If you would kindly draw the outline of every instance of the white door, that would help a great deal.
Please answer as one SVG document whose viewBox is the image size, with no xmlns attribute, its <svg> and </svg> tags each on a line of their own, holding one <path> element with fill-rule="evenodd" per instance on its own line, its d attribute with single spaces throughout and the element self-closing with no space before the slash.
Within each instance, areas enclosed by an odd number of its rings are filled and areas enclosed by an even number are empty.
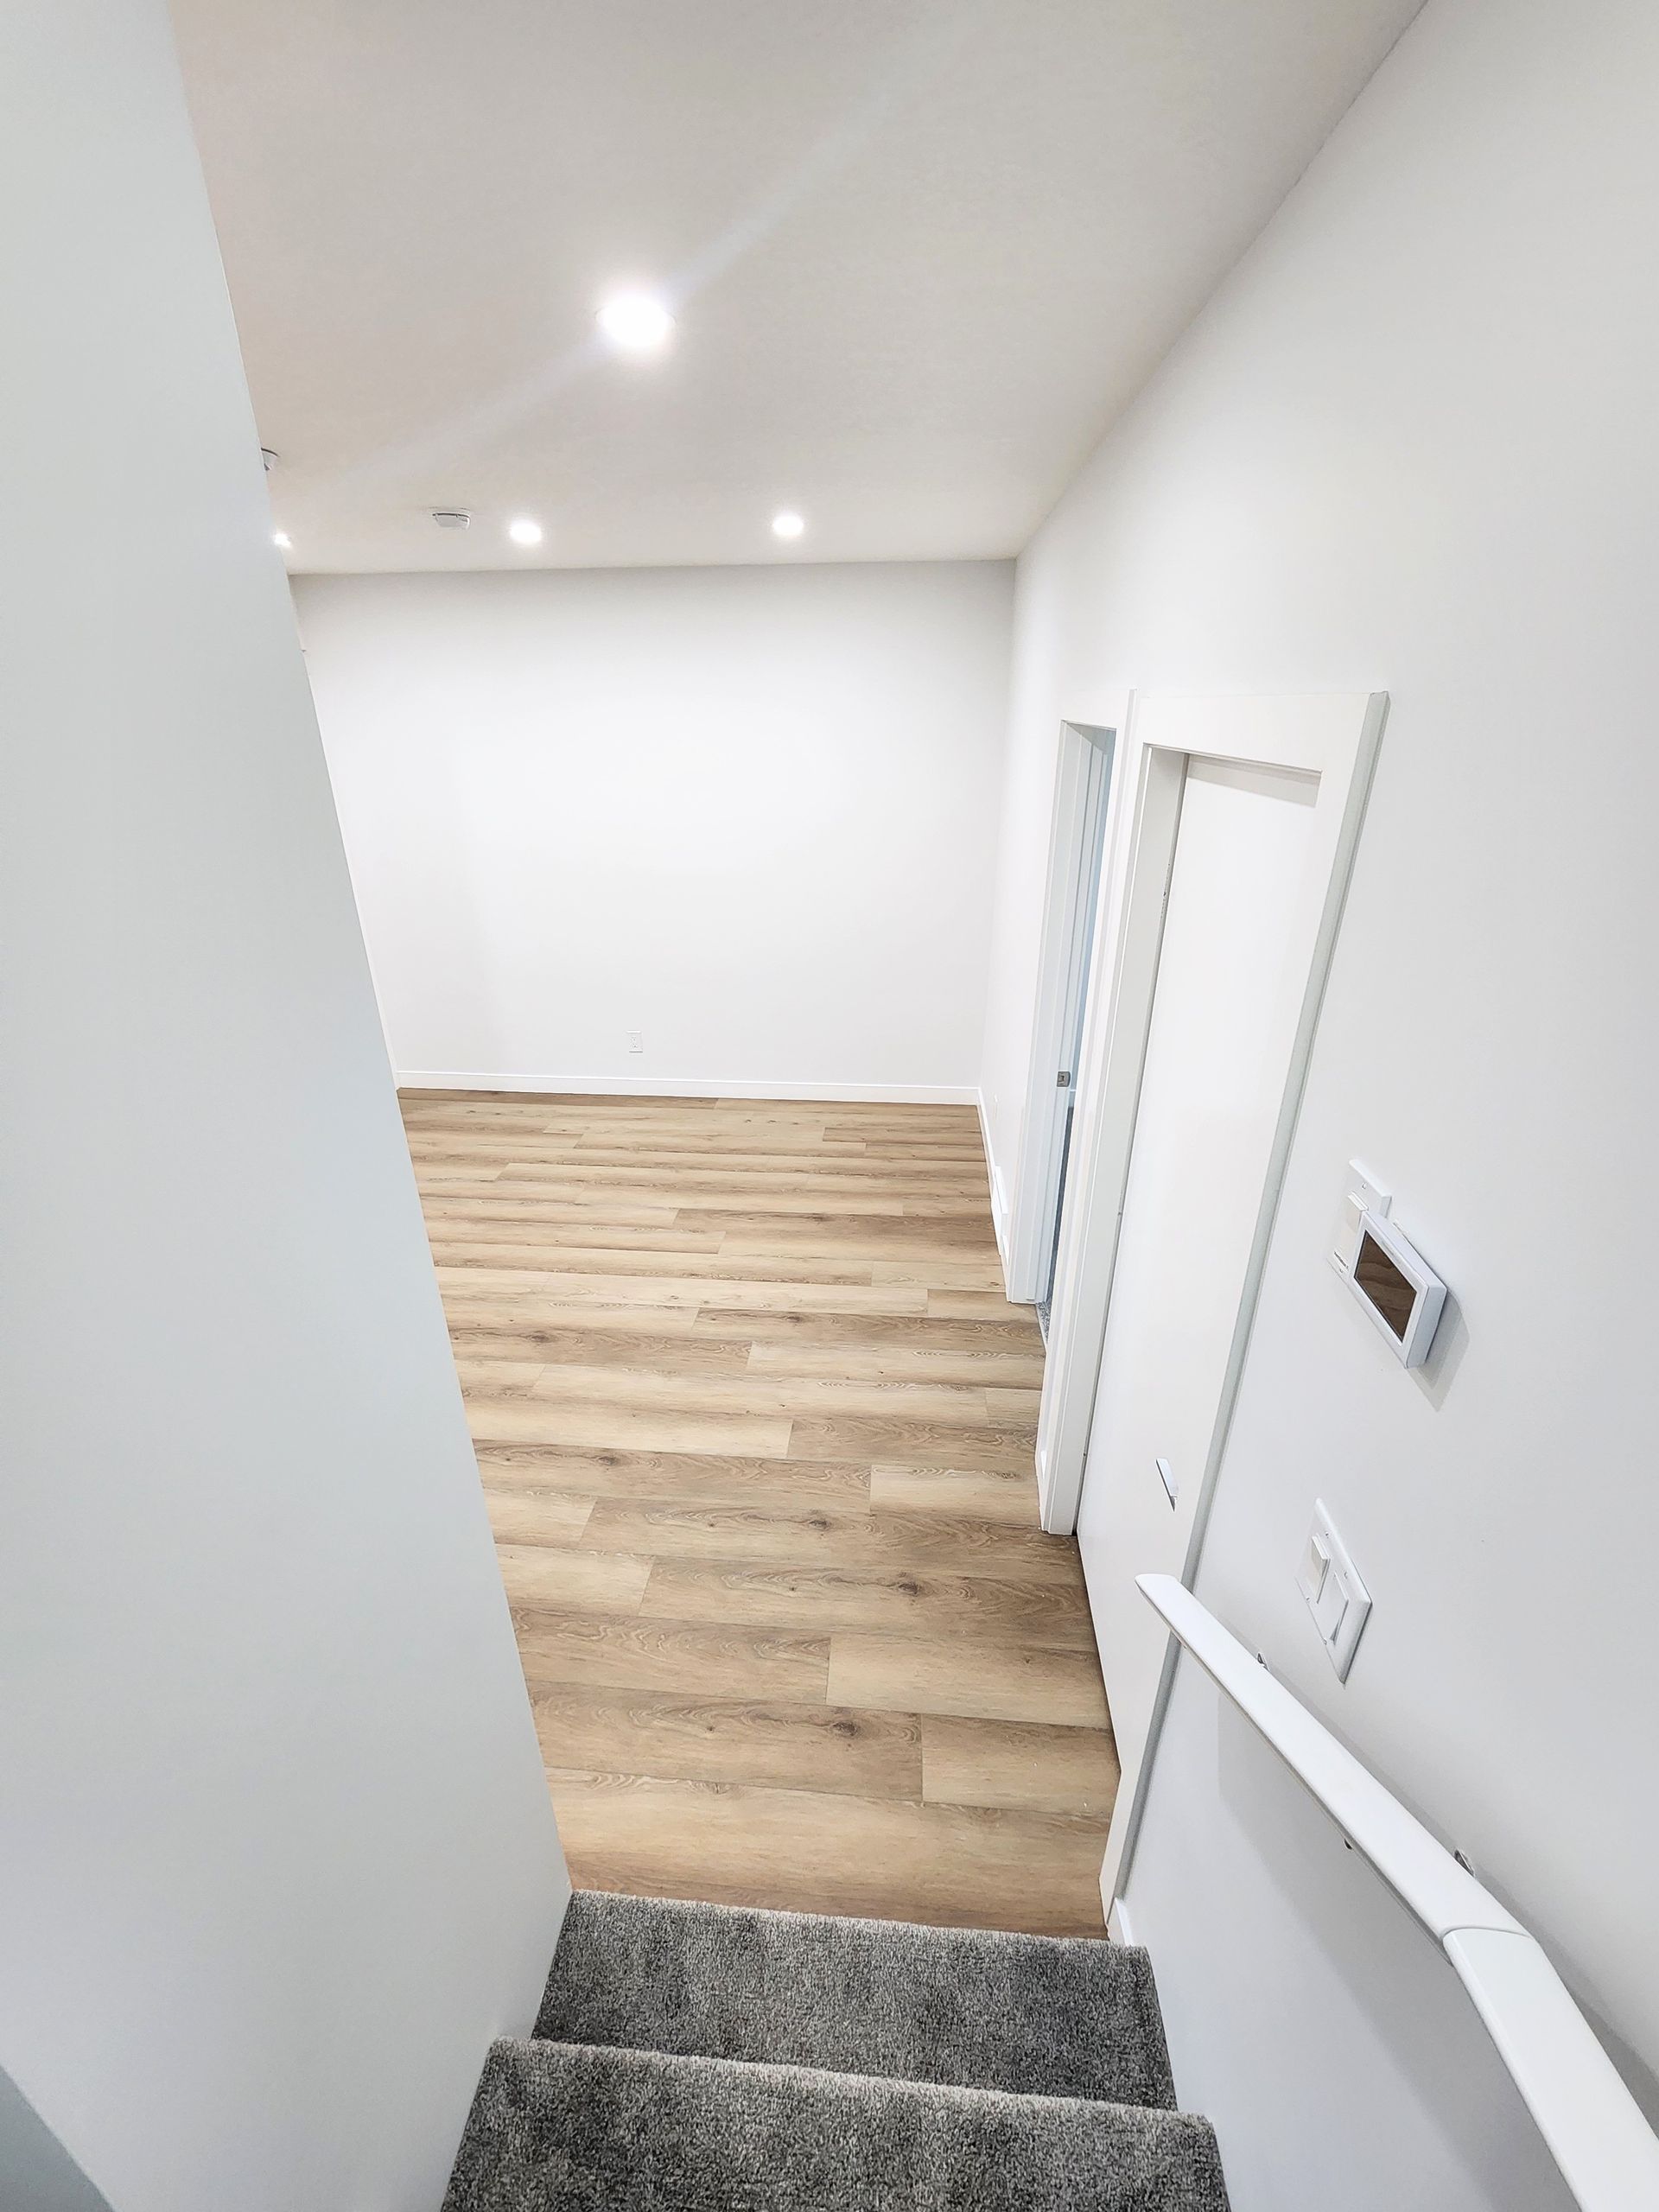
<svg viewBox="0 0 1659 2212">
<path fill-rule="evenodd" d="M 1139 1573 L 1181 1573 L 1228 1368 L 1323 903 L 1325 868 L 1313 831 L 1319 779 L 1315 775 L 1192 757 L 1186 766 L 1116 1267 L 1085 1464 L 1077 1534 L 1125 1783 L 1147 1740 L 1166 1648 L 1166 1630 L 1134 1588 Z"/>
<path fill-rule="evenodd" d="M 1113 1889 L 1134 1829 L 1143 1759 L 1154 1721 L 1168 1638 L 1134 1580 L 1154 1571 L 1190 1576 L 1201 1543 L 1387 702 L 1383 694 L 1141 695 L 1131 699 L 1124 785 L 1135 797 L 1121 817 L 1103 910 L 1102 963 L 1111 977 L 1084 1039 L 1085 1092 L 1077 1149 L 1076 1198 L 1065 1224 L 1036 1452 L 1045 1528 L 1077 1530 L 1123 1774 L 1103 1878 Z"/>
</svg>

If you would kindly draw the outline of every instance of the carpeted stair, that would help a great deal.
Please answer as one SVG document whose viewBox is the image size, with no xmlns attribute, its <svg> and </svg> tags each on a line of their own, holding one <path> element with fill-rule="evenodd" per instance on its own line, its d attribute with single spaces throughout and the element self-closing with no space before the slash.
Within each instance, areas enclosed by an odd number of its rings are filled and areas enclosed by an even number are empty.
<svg viewBox="0 0 1659 2212">
<path fill-rule="evenodd" d="M 1226 2212 L 1215 2139 L 1207 2121 L 1176 2112 L 1157 2001 L 1145 1952 L 1096 1942 L 940 1929 L 581 1892 L 573 1898 L 531 2041 L 500 2041 L 491 2050 L 443 2212 Z"/>
</svg>

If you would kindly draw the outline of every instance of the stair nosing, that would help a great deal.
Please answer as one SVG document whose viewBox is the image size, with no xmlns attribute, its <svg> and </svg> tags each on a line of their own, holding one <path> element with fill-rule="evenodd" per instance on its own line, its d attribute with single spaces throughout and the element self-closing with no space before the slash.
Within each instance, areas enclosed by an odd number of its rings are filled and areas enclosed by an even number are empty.
<svg viewBox="0 0 1659 2212">
<path fill-rule="evenodd" d="M 931 2099 L 963 2100 L 991 2105 L 1049 2107 L 1065 2112 L 1118 2113 L 1139 2121 L 1174 2122 L 1210 2128 L 1209 2120 L 1174 2106 L 1148 2106 L 1113 2099 L 1050 2094 L 1036 2091 L 1009 2091 L 976 2085 L 926 2082 L 907 2076 L 865 2075 L 776 2060 L 747 2060 L 701 2053 L 676 2053 L 651 2047 L 587 2043 L 563 2037 L 499 2037 L 492 2047 L 532 2053 L 540 2050 L 573 2050 L 673 2068 L 703 2067 L 871 2088 L 881 2093 L 911 2093 Z"/>
</svg>

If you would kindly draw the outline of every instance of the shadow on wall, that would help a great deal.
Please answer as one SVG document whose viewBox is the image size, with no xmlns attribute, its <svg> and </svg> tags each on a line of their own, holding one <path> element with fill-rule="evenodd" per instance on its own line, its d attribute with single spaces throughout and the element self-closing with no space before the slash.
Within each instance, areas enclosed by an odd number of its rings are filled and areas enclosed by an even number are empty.
<svg viewBox="0 0 1659 2212">
<path fill-rule="evenodd" d="M 1393 2212 L 1402 2201 L 1460 2212 L 1572 2212 L 1573 2200 L 1443 1954 L 1244 1719 L 1192 1666 L 1178 1668 L 1160 1757 L 1126 1896 L 1135 1936 L 1155 1959 L 1173 2066 L 1185 2107 L 1205 2112 L 1217 2129 L 1233 2204 L 1300 2207 L 1321 2202 L 1338 2145 L 1347 2212 Z M 1260 1972 L 1262 1957 L 1274 1962 L 1271 1983 Z"/>
<path fill-rule="evenodd" d="M 6 2073 L 0 2071 L 0 2175 L 5 2181 L 8 2202 L 29 2212 L 111 2212 L 106 2198 L 88 2179 Z"/>
</svg>

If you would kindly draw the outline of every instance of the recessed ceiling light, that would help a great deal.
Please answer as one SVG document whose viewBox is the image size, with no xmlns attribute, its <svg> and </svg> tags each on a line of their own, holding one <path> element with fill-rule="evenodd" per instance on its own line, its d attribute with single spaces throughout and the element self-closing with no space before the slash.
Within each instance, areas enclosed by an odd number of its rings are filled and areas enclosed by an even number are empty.
<svg viewBox="0 0 1659 2212">
<path fill-rule="evenodd" d="M 523 547 L 531 547 L 540 543 L 543 536 L 543 528 L 537 522 L 526 518 L 520 518 L 511 522 L 508 527 L 508 535 L 513 543 Z"/>
<path fill-rule="evenodd" d="M 279 529 L 272 532 L 272 543 L 278 549 L 285 551 L 291 550 L 292 543 L 290 536 L 284 531 Z"/>
<path fill-rule="evenodd" d="M 803 536 L 805 527 L 804 518 L 797 512 L 786 510 L 779 512 L 772 518 L 772 527 L 773 534 L 781 539 L 792 540 Z"/>
<path fill-rule="evenodd" d="M 625 291 L 612 296 L 601 306 L 596 317 L 601 329 L 614 346 L 627 353 L 644 353 L 657 350 L 664 343 L 674 326 L 674 318 L 661 302 L 645 292 Z"/>
</svg>

